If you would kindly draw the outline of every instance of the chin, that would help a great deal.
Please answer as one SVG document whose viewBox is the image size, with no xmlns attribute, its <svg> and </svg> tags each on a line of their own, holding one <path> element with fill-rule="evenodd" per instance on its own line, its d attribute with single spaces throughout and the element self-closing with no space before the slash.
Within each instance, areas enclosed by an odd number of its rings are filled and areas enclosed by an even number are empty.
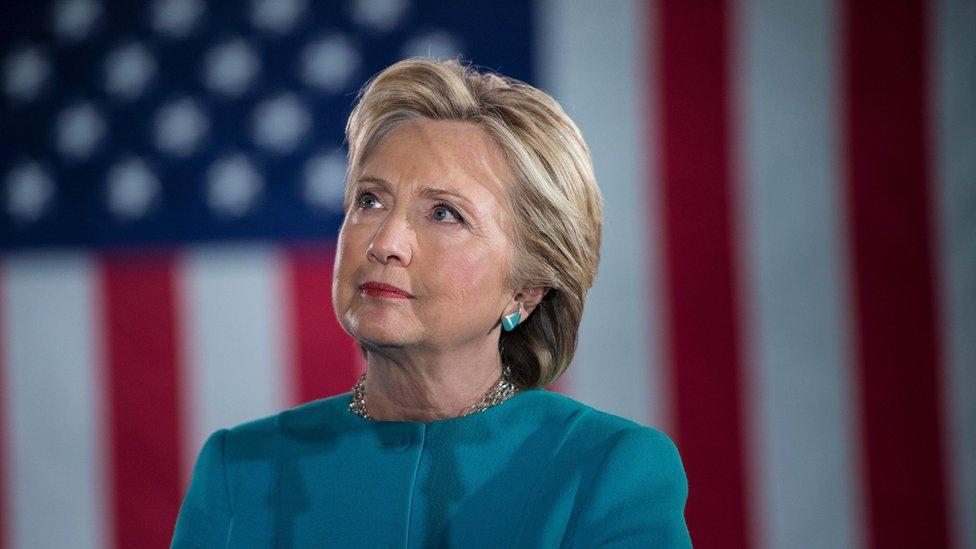
<svg viewBox="0 0 976 549">
<path fill-rule="evenodd" d="M 406 347 L 411 344 L 413 340 L 406 338 L 401 334 L 379 333 L 370 333 L 366 334 L 358 334 L 353 337 L 368 349 L 373 348 L 399 348 Z"/>
<path fill-rule="evenodd" d="M 417 338 L 412 337 L 416 331 L 413 325 L 402 320 L 404 319 L 389 318 L 390 315 L 383 315 L 387 318 L 379 318 L 381 315 L 363 314 L 346 316 L 347 321 L 343 326 L 350 335 L 367 346 L 372 345 L 383 347 L 396 347 L 406 345 Z"/>
</svg>

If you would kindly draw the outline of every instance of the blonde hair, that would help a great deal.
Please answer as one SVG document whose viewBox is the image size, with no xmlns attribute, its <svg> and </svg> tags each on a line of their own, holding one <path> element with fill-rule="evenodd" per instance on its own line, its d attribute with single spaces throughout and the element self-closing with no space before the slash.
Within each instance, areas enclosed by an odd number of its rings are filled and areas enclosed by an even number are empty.
<svg viewBox="0 0 976 549">
<path fill-rule="evenodd" d="M 503 362 L 511 367 L 514 379 L 521 388 L 548 385 L 557 379 L 568 367 L 575 352 L 586 293 L 593 284 L 598 265 L 602 218 L 602 198 L 596 183 L 589 151 L 577 127 L 551 96 L 521 81 L 473 69 L 456 62 L 414 58 L 398 62 L 373 77 L 364 87 L 346 125 L 349 160 L 348 174 L 357 174 L 361 165 L 382 139 L 402 123 L 420 118 L 473 123 L 491 137 L 505 154 L 515 178 L 507 188 L 514 219 L 509 223 L 516 250 L 508 280 L 513 288 L 541 286 L 548 290 L 535 311 L 512 332 L 502 332 L 499 343 Z"/>
</svg>

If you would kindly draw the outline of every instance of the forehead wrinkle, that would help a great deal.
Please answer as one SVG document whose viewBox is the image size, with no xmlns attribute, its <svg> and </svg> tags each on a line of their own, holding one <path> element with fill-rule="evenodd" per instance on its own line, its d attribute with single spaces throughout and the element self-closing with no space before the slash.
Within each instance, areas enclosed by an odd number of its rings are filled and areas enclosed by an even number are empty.
<svg viewBox="0 0 976 549">
<path fill-rule="evenodd" d="M 505 180 L 509 179 L 511 175 L 507 157 L 501 147 L 481 128 L 472 122 L 417 119 L 401 126 L 392 135 L 409 128 L 415 131 L 414 139 L 423 142 L 426 150 L 440 166 L 452 166 L 450 172 L 455 172 L 490 191 L 505 190 L 500 188 Z M 465 162 L 457 162 L 457 155 L 452 153 L 460 151 Z M 501 159 L 501 166 L 495 166 L 493 161 Z"/>
</svg>

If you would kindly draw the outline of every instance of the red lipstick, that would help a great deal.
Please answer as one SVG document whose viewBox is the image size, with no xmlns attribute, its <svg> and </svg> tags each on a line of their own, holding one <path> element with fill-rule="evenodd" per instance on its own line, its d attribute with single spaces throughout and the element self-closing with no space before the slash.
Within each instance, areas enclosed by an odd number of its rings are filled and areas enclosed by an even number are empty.
<svg viewBox="0 0 976 549">
<path fill-rule="evenodd" d="M 361 292 L 372 297 L 398 299 L 408 299 L 414 297 L 404 290 L 392 285 L 382 283 L 373 281 L 369 281 L 361 284 L 359 288 Z"/>
</svg>

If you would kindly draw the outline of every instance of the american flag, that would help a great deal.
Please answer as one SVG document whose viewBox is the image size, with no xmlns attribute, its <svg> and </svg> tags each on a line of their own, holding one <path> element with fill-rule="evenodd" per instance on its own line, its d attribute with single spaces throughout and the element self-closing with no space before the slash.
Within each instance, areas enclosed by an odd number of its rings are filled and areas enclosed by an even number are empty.
<svg viewBox="0 0 976 549">
<path fill-rule="evenodd" d="M 590 144 L 607 207 L 600 273 L 588 299 L 576 360 L 553 390 L 670 433 L 682 454 L 690 488 L 686 516 L 694 544 L 703 547 L 976 547 L 976 3 L 773 0 L 641 2 L 360 0 L 5 2 L 0 40 L 0 189 L 0 547 L 150 547 L 167 545 L 194 459 L 209 432 L 349 389 L 364 365 L 331 313 L 330 279 L 345 167 L 342 128 L 360 86 L 373 73 L 405 56 L 457 57 L 543 87 L 561 101 Z"/>
</svg>

